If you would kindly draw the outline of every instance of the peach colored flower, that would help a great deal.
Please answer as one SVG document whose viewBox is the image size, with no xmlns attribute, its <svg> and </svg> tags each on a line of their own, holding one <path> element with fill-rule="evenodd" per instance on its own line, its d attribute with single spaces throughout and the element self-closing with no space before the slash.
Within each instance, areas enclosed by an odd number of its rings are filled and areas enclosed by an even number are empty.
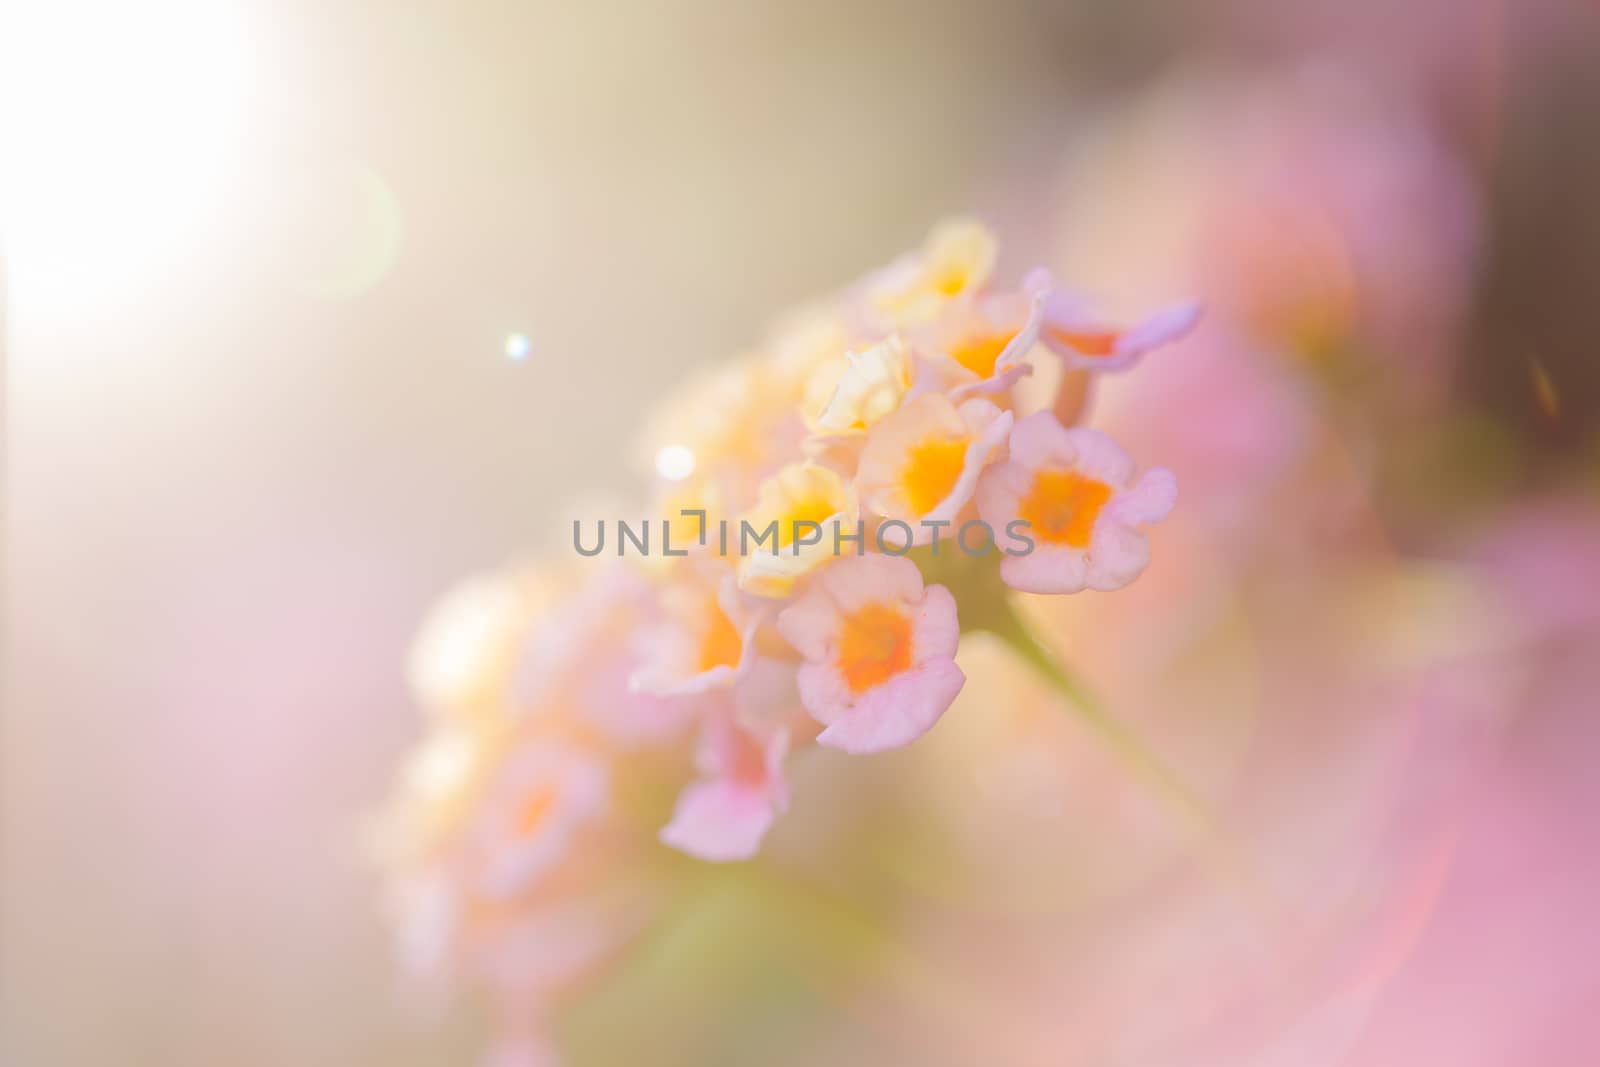
<svg viewBox="0 0 1600 1067">
<path fill-rule="evenodd" d="M 821 370 L 841 364 L 846 351 L 861 347 L 865 339 L 852 330 L 845 310 L 828 302 L 801 308 L 781 318 L 772 329 L 764 346 L 765 360 L 774 381 L 794 400 L 803 400 L 813 388 L 813 381 Z"/>
<path fill-rule="evenodd" d="M 637 446 L 639 462 L 658 472 L 653 494 L 654 514 L 671 524 L 671 541 L 677 548 L 693 544 L 702 532 L 699 518 L 681 516 L 684 509 L 703 509 L 711 526 L 752 507 L 761 483 L 798 454 L 807 434 L 790 374 L 760 355 L 750 355 L 703 373 L 669 398 L 646 427 Z"/>
<path fill-rule="evenodd" d="M 1017 519 L 1026 522 L 1031 551 L 1005 557 L 1000 566 L 1001 579 L 1014 588 L 1033 593 L 1072 593 L 1088 588 L 1113 591 L 1137 579 L 1149 561 L 1149 545 L 1139 526 L 1164 519 L 1176 501 L 1176 480 L 1169 470 L 1150 470 L 1134 485 L 1132 460 L 1109 438 L 1095 430 L 1062 427 L 1052 414 L 1043 411 L 1018 422 L 1010 438 L 1010 459 L 988 471 L 978 489 L 978 512 L 994 530 L 1006 528 Z"/>
<path fill-rule="evenodd" d="M 604 813 L 609 801 L 610 778 L 607 766 L 593 754 L 577 746 L 550 739 L 530 740 L 508 755 L 487 794 L 482 815 L 469 834 L 467 846 L 476 875 L 474 880 L 478 893 L 489 899 L 508 899 L 524 892 L 566 855 L 578 830 Z"/>
<path fill-rule="evenodd" d="M 397 792 L 373 828 L 372 845 L 379 858 L 391 863 L 408 863 L 437 855 L 471 817 L 507 743 L 508 730 L 452 724 L 433 729 L 404 762 Z"/>
<path fill-rule="evenodd" d="M 746 607 L 737 588 L 734 572 L 718 561 L 696 560 L 660 591 L 661 617 L 642 634 L 643 661 L 631 679 L 632 690 L 663 695 L 686 695 L 732 686 L 748 667 L 753 653 L 753 637 L 760 622 L 760 614 Z"/>
<path fill-rule="evenodd" d="M 814 463 L 794 463 L 783 468 L 761 485 L 755 505 L 730 529 L 730 553 L 739 554 L 737 567 L 739 588 L 760 596 L 778 598 L 790 595 L 797 580 L 832 557 L 834 527 L 854 529 L 858 513 L 855 496 L 833 469 Z M 751 533 L 744 537 L 746 523 Z M 763 539 L 770 529 L 776 533 Z"/>
<path fill-rule="evenodd" d="M 995 458 L 1011 429 L 1013 416 L 986 399 L 974 397 L 958 405 L 942 394 L 927 393 L 909 402 L 873 427 L 861 456 L 855 484 L 865 506 L 879 516 L 908 523 L 918 544 L 930 536 L 919 523 L 953 520 L 971 498 L 983 468 Z"/>
<path fill-rule="evenodd" d="M 675 637 L 703 621 L 691 611 L 700 603 L 693 596 L 685 597 L 684 611 L 675 617 L 666 612 L 667 598 L 631 560 L 605 563 L 600 571 L 555 605 L 547 624 L 535 627 L 526 641 L 512 680 L 512 701 L 536 718 L 564 717 L 623 749 L 669 740 L 684 728 L 695 711 L 693 698 L 682 694 L 695 688 L 682 683 L 695 671 L 681 669 L 665 655 L 658 637 L 664 629 Z M 654 668 L 661 683 L 654 690 L 630 684 L 637 672 Z"/>
<path fill-rule="evenodd" d="M 490 719 L 504 715 L 509 680 L 523 640 L 537 617 L 548 608 L 556 583 L 553 577 L 532 572 L 507 571 L 473 577 L 448 590 L 426 617 L 410 647 L 406 675 L 412 691 L 423 707 L 438 716 Z"/>
<path fill-rule="evenodd" d="M 867 280 L 864 298 L 869 311 L 891 326 L 903 326 L 930 321 L 951 301 L 981 290 L 990 280 L 997 256 L 997 243 L 993 234 L 980 223 L 970 219 L 949 219 L 935 226 L 919 252 L 900 259 Z"/>
<path fill-rule="evenodd" d="M 886 339 L 873 345 L 846 353 L 843 360 L 825 367 L 818 379 L 825 383 L 831 378 L 831 387 L 810 423 L 814 433 L 828 435 L 862 434 L 899 406 L 912 386 L 912 361 L 904 342 L 897 334 Z"/>
<path fill-rule="evenodd" d="M 925 733 L 947 709 L 966 680 L 953 658 L 960 634 L 954 598 L 943 585 L 924 586 L 919 569 L 907 559 L 878 554 L 841 559 L 819 572 L 808 591 L 778 616 L 779 633 L 805 658 L 796 677 L 806 711 L 825 726 L 817 742 L 855 753 L 875 752 L 904 745 Z"/>
<path fill-rule="evenodd" d="M 1029 275 L 1020 291 L 994 292 L 950 304 L 939 318 L 915 334 L 919 349 L 929 352 L 933 384 L 957 401 L 974 394 L 1004 392 L 1033 369 L 1026 359 L 1037 343 L 1052 283 L 1048 272 L 1039 269 Z"/>
</svg>

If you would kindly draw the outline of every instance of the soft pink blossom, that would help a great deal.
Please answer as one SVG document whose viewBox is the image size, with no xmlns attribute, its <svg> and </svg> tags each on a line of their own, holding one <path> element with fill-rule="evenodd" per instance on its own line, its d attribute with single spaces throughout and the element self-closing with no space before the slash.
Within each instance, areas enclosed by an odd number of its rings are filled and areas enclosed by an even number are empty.
<svg viewBox="0 0 1600 1067">
<path fill-rule="evenodd" d="M 1139 527 L 1165 518 L 1176 502 L 1176 480 L 1169 470 L 1153 469 L 1134 483 L 1134 462 L 1109 437 L 1091 429 L 1062 427 L 1052 414 L 1043 411 L 1019 421 L 1010 437 L 1010 459 L 988 471 L 978 489 L 978 513 L 997 531 L 1020 519 L 1026 522 L 1032 550 L 1008 556 L 1000 563 L 1001 578 L 1014 588 L 1033 593 L 1072 593 L 1088 588 L 1110 591 L 1136 580 L 1150 560 L 1149 544 Z"/>
<path fill-rule="evenodd" d="M 474 828 L 469 845 L 477 872 L 476 887 L 484 897 L 504 899 L 523 893 L 567 855 L 579 830 L 602 814 L 609 803 L 610 777 L 608 767 L 593 755 L 574 745 L 552 739 L 530 740 L 511 753 L 491 785 L 482 816 Z"/>
<path fill-rule="evenodd" d="M 913 334 L 923 367 L 913 393 L 937 389 L 958 402 L 972 395 L 1004 393 L 1033 370 L 1027 358 L 1038 343 L 1052 281 L 1047 271 L 1037 270 L 1029 275 L 1020 291 L 987 292 L 976 298 L 950 304 L 937 320 Z"/>
<path fill-rule="evenodd" d="M 778 630 L 806 659 L 797 676 L 801 700 L 812 716 L 825 725 L 817 742 L 857 754 L 904 746 L 926 732 L 947 709 L 966 680 L 953 659 L 960 633 L 954 598 L 943 585 L 925 586 L 920 571 L 909 559 L 876 554 L 839 560 L 821 572 L 809 590 L 778 617 Z"/>
<path fill-rule="evenodd" d="M 863 506 L 883 517 L 909 523 L 918 542 L 926 540 L 930 533 L 919 526 L 923 522 L 952 521 L 970 500 L 983 468 L 995 458 L 1012 426 L 1013 415 L 978 396 L 957 405 L 942 394 L 928 393 L 914 399 L 874 426 L 861 456 L 856 484 Z"/>
<path fill-rule="evenodd" d="M 635 690 L 667 696 L 696 694 L 733 685 L 747 670 L 752 658 L 752 638 L 760 622 L 760 613 L 745 606 L 732 571 L 718 564 L 686 567 L 682 580 L 670 582 L 661 592 L 662 617 L 641 636 L 643 659 L 630 684 Z"/>
</svg>

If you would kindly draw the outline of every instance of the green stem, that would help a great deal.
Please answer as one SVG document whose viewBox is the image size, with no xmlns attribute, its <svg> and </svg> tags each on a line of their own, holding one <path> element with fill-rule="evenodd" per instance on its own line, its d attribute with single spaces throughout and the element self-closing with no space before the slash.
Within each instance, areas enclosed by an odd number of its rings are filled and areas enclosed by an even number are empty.
<svg viewBox="0 0 1600 1067">
<path fill-rule="evenodd" d="M 1010 604 L 979 625 L 1003 641 L 1016 654 L 1031 666 L 1069 702 L 1082 720 L 1143 780 L 1170 802 L 1187 823 L 1209 835 L 1215 824 L 1204 803 L 1131 729 L 1113 715 L 1061 663 L 1039 640 Z"/>
<path fill-rule="evenodd" d="M 1204 845 L 1227 877 L 1256 905 L 1269 901 L 1261 885 L 1206 804 L 1132 729 L 1108 711 L 1039 639 L 1007 599 L 993 605 L 981 620 L 968 625 L 992 633 L 1039 673 L 1072 706 L 1080 719 L 1121 759 L 1125 766 L 1161 797 Z"/>
</svg>

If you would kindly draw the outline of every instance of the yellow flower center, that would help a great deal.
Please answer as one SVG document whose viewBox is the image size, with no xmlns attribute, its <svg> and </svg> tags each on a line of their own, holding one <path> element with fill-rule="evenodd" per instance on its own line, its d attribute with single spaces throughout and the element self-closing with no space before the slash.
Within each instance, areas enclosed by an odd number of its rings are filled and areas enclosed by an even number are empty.
<svg viewBox="0 0 1600 1067">
<path fill-rule="evenodd" d="M 967 288 L 971 277 L 965 263 L 945 263 L 933 266 L 929 273 L 928 281 L 929 287 L 942 296 L 947 297 L 957 296 Z"/>
<path fill-rule="evenodd" d="M 982 378 L 993 377 L 998 356 L 1014 337 L 1015 333 L 972 334 L 953 346 L 949 354 L 958 364 Z"/>
<path fill-rule="evenodd" d="M 797 524 L 804 523 L 822 524 L 841 510 L 837 502 L 827 497 L 818 495 L 797 498 L 791 502 L 785 512 L 779 515 L 778 544 L 780 549 L 789 546 L 795 539 Z M 805 532 L 809 539 L 814 539 L 815 532 L 807 528 Z"/>
<path fill-rule="evenodd" d="M 901 481 L 911 507 L 919 516 L 930 512 L 949 497 L 963 473 L 969 440 L 963 437 L 931 439 L 911 448 Z"/>
<path fill-rule="evenodd" d="M 1112 495 L 1112 488 L 1105 483 L 1083 476 L 1075 471 L 1039 471 L 1032 487 L 1019 506 L 1019 517 L 1028 522 L 1032 532 L 1044 541 L 1085 549 L 1090 543 L 1095 521 L 1100 511 Z"/>
<path fill-rule="evenodd" d="M 557 791 L 552 783 L 544 783 L 530 793 L 522 802 L 519 809 L 515 829 L 517 834 L 523 838 L 532 837 L 539 831 L 548 818 L 556 803 Z"/>
<path fill-rule="evenodd" d="M 880 602 L 872 602 L 845 617 L 840 633 L 837 666 L 851 692 L 859 694 L 909 669 L 912 663 L 912 620 L 896 607 Z"/>
<path fill-rule="evenodd" d="M 741 660 L 744 639 L 713 596 L 706 607 L 706 627 L 701 637 L 698 670 L 703 673 L 719 666 L 736 667 Z"/>
</svg>

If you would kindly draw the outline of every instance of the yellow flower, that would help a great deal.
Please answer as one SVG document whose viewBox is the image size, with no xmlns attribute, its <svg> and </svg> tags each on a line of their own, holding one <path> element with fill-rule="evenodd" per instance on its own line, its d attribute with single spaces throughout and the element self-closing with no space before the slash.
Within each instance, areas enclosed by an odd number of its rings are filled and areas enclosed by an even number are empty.
<svg viewBox="0 0 1600 1067">
<path fill-rule="evenodd" d="M 923 394 L 883 420 L 871 432 L 861 456 L 856 485 L 864 504 L 878 515 L 912 525 L 915 543 L 924 543 L 932 532 L 919 527 L 920 522 L 952 522 L 972 497 L 980 474 L 1004 443 L 1014 417 L 983 398 L 968 399 L 958 406 L 943 394 Z"/>
<path fill-rule="evenodd" d="M 923 323 L 935 317 L 947 303 L 981 290 L 990 280 L 997 256 L 997 242 L 990 229 L 973 220 L 961 218 L 943 221 L 933 229 L 920 252 L 900 259 L 869 280 L 867 298 L 869 309 L 895 327 Z"/>
<path fill-rule="evenodd" d="M 523 641 L 534 624 L 566 588 L 566 581 L 551 570 L 525 569 L 470 578 L 448 591 L 426 618 L 412 644 L 407 663 L 407 681 L 420 704 L 441 719 L 486 722 L 508 717 L 511 679 Z"/>
<path fill-rule="evenodd" d="M 761 485 L 756 504 L 729 533 L 731 552 L 739 555 L 738 584 L 742 590 L 768 597 L 788 596 L 797 579 L 833 557 L 835 531 L 854 534 L 859 515 L 854 497 L 836 472 L 817 464 L 799 463 L 787 466 Z"/>
<path fill-rule="evenodd" d="M 900 405 L 912 384 L 912 366 L 910 356 L 899 336 L 892 336 L 880 343 L 846 354 L 842 362 L 824 369 L 837 371 L 827 398 L 810 421 L 813 432 L 830 435 L 846 435 L 863 433 Z"/>
<path fill-rule="evenodd" d="M 641 437 L 643 459 L 658 472 L 652 511 L 670 526 L 670 540 L 676 548 L 695 544 L 706 530 L 751 506 L 761 481 L 798 452 L 807 432 L 796 403 L 795 387 L 764 358 L 748 356 L 705 374 L 669 399 Z M 682 516 L 685 509 L 705 511 L 705 519 Z"/>
</svg>

